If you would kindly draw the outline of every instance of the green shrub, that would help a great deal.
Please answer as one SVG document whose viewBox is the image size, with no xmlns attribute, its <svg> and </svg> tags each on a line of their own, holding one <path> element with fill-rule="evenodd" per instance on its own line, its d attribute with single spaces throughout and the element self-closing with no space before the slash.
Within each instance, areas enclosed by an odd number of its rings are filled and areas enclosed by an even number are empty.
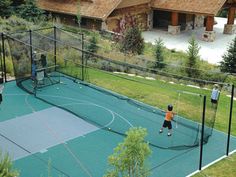
<svg viewBox="0 0 236 177">
<path fill-rule="evenodd" d="M 18 171 L 13 169 L 13 165 L 11 160 L 8 154 L 4 155 L 0 152 L 0 176 L 3 177 L 15 177 L 19 176 L 19 172 Z"/>
<path fill-rule="evenodd" d="M 33 23 L 27 21 L 23 19 L 16 16 L 12 16 L 7 19 L 0 18 L 0 31 L 6 32 L 6 33 L 10 32 L 17 31 L 27 30 L 34 26 Z"/>
<path fill-rule="evenodd" d="M 124 37 L 121 41 L 121 51 L 128 54 L 139 54 L 139 55 L 143 53 L 144 47 L 144 40 L 141 34 L 141 30 L 136 26 L 127 29 L 124 35 Z"/>
<path fill-rule="evenodd" d="M 14 71 L 13 64 L 11 58 L 6 58 L 6 73 L 10 74 L 10 76 L 14 76 Z"/>
<path fill-rule="evenodd" d="M 17 8 L 17 14 L 21 17 L 27 20 L 28 21 L 30 21 L 36 23 L 40 23 L 40 22 L 45 20 L 46 18 L 47 17 L 43 14 L 45 13 L 43 10 L 39 9 L 36 3 L 36 0 L 25 0 L 23 4 L 22 4 L 18 7 Z"/>
</svg>

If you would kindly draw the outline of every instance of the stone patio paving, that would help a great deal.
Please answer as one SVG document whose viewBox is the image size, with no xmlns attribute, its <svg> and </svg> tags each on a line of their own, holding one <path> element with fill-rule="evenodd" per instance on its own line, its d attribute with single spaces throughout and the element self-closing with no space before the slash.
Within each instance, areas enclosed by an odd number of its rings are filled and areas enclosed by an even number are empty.
<svg viewBox="0 0 236 177">
<path fill-rule="evenodd" d="M 222 56 L 226 51 L 228 47 L 230 42 L 232 42 L 232 41 L 235 36 L 236 35 L 223 34 L 224 24 L 228 23 L 226 18 L 222 18 L 216 17 L 215 20 L 218 24 L 214 25 L 214 30 L 216 33 L 216 40 L 213 42 L 206 42 L 200 39 L 204 31 L 204 28 L 199 29 L 190 31 L 182 31 L 181 34 L 175 36 L 167 33 L 167 31 L 156 30 L 148 31 L 143 32 L 143 35 L 145 42 L 149 42 L 154 43 L 156 39 L 160 38 L 163 39 L 165 46 L 170 49 L 175 49 L 178 51 L 186 51 L 188 47 L 188 41 L 191 37 L 191 35 L 195 35 L 196 38 L 198 43 L 201 47 L 200 51 L 199 53 L 202 59 L 207 61 L 210 63 L 214 64 L 218 64 L 222 60 Z"/>
</svg>

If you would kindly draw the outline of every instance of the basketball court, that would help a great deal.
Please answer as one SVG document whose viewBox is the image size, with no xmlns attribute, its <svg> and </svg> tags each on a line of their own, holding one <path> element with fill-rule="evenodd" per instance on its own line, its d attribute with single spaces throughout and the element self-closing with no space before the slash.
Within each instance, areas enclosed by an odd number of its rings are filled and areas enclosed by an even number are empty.
<svg viewBox="0 0 236 177">
<path fill-rule="evenodd" d="M 58 100 L 65 106 L 71 110 L 78 109 L 83 116 L 81 118 L 65 110 L 42 101 L 18 88 L 14 82 L 10 82 L 5 85 L 4 96 L 4 101 L 0 108 L 1 116 L 0 129 L 1 138 L 0 145 L 4 152 L 8 152 L 15 162 L 15 167 L 19 169 L 22 177 L 33 176 L 46 176 L 50 167 L 51 176 L 102 176 L 108 168 L 107 157 L 113 153 L 113 149 L 118 143 L 123 141 L 124 136 L 108 130 L 106 127 L 111 127 L 111 129 L 117 129 L 117 125 L 122 130 L 134 126 L 140 126 L 147 128 L 149 135 L 148 140 L 157 146 L 150 146 L 153 152 L 148 161 L 151 176 L 180 176 L 178 177 L 186 176 L 198 169 L 199 161 L 199 146 L 184 148 L 171 148 L 177 145 L 183 145 L 191 142 L 185 139 L 191 130 L 183 126 L 175 127 L 174 128 L 172 137 L 167 137 L 166 132 L 159 134 L 158 131 L 162 124 L 163 116 L 140 109 L 124 100 L 120 100 L 110 94 L 105 94 L 90 86 L 73 82 L 72 80 L 62 77 L 63 83 L 43 88 L 37 96 L 52 103 Z M 227 135 L 214 129 L 212 135 L 204 146 L 203 167 L 225 155 Z M 104 127 L 96 125 L 91 121 L 85 121 L 85 116 L 93 117 L 102 120 Z M 231 142 L 230 151 L 236 150 L 236 138 L 231 136 Z M 143 115 L 148 120 L 142 119 Z"/>
</svg>

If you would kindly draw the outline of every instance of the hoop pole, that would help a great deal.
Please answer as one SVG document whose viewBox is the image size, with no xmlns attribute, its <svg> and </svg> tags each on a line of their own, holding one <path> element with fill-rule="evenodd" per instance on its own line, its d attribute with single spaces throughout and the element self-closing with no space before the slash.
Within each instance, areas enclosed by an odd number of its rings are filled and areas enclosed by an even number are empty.
<svg viewBox="0 0 236 177">
<path fill-rule="evenodd" d="M 234 91 L 234 85 L 232 85 L 231 95 L 230 110 L 229 118 L 228 131 L 227 145 L 226 154 L 228 157 L 229 153 L 230 140 L 231 130 L 231 125 L 232 119 L 233 105 Z"/>
<path fill-rule="evenodd" d="M 2 77 L 4 77 L 5 82 L 7 82 L 6 69 L 6 64 L 5 49 L 4 34 L 5 33 L 0 34 L 2 35 L 2 45 L 3 59 L 2 57 L 3 61 L 3 69 L 4 75 L 2 72 Z"/>
<path fill-rule="evenodd" d="M 178 124 L 179 112 L 179 102 L 180 96 L 180 92 L 178 92 L 177 106 L 176 109 L 177 107 L 176 111 L 177 110 L 176 114 L 177 113 L 176 125 L 176 128 L 178 128 Z"/>
<path fill-rule="evenodd" d="M 3 61 L 2 62 L 3 59 L 1 55 L 0 58 L 0 62 L 1 68 L 2 74 L 1 72 L 2 78 L 3 80 L 4 78 L 4 74 Z M 3 54 L 3 49 L 1 47 L 0 52 L 1 50 L 0 56 L 1 54 L 2 52 Z M 3 37 L 2 34 L 1 32 L 1 37 Z"/>
<path fill-rule="evenodd" d="M 32 70 L 33 58 L 33 54 L 32 41 L 32 30 L 29 30 L 30 38 L 30 52 L 31 66 L 31 73 L 32 75 Z"/>
<path fill-rule="evenodd" d="M 83 33 L 81 34 L 82 40 L 82 81 L 84 81 L 84 51 L 83 53 L 84 49 L 84 34 Z"/>
<path fill-rule="evenodd" d="M 56 58 L 57 53 L 56 48 L 57 50 L 57 46 L 56 39 L 57 41 L 56 29 L 57 29 L 54 25 L 53 29 L 54 27 L 54 65 L 58 64 L 57 63 Z M 55 69 L 56 71 L 56 68 Z"/>
<path fill-rule="evenodd" d="M 203 150 L 204 135 L 205 121 L 205 117 L 206 103 L 206 96 L 204 96 L 203 103 L 203 107 L 202 118 L 202 122 L 201 137 L 200 152 L 199 168 L 200 171 L 202 168 L 202 164 Z"/>
</svg>

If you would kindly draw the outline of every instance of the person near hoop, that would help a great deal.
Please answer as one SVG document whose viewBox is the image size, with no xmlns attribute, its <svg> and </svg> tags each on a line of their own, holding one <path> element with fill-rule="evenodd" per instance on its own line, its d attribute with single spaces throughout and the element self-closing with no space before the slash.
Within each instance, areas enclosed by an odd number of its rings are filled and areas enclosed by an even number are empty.
<svg viewBox="0 0 236 177">
<path fill-rule="evenodd" d="M 174 116 L 173 110 L 173 106 L 171 105 L 172 104 L 168 105 L 167 109 L 168 109 L 165 115 L 165 119 L 161 129 L 160 128 L 159 133 L 162 133 L 164 128 L 168 127 L 168 134 L 166 135 L 171 136 L 172 134 L 172 126 L 171 121 L 173 120 Z"/>
<path fill-rule="evenodd" d="M 215 105 L 217 105 L 220 92 L 218 89 L 218 85 L 216 84 L 215 84 L 212 90 L 211 96 L 211 100 L 212 106 Z"/>
<path fill-rule="evenodd" d="M 31 73 L 32 71 L 31 76 L 34 81 L 36 78 L 36 56 L 37 52 L 35 51 L 34 50 L 32 57 L 31 71 Z"/>
</svg>

